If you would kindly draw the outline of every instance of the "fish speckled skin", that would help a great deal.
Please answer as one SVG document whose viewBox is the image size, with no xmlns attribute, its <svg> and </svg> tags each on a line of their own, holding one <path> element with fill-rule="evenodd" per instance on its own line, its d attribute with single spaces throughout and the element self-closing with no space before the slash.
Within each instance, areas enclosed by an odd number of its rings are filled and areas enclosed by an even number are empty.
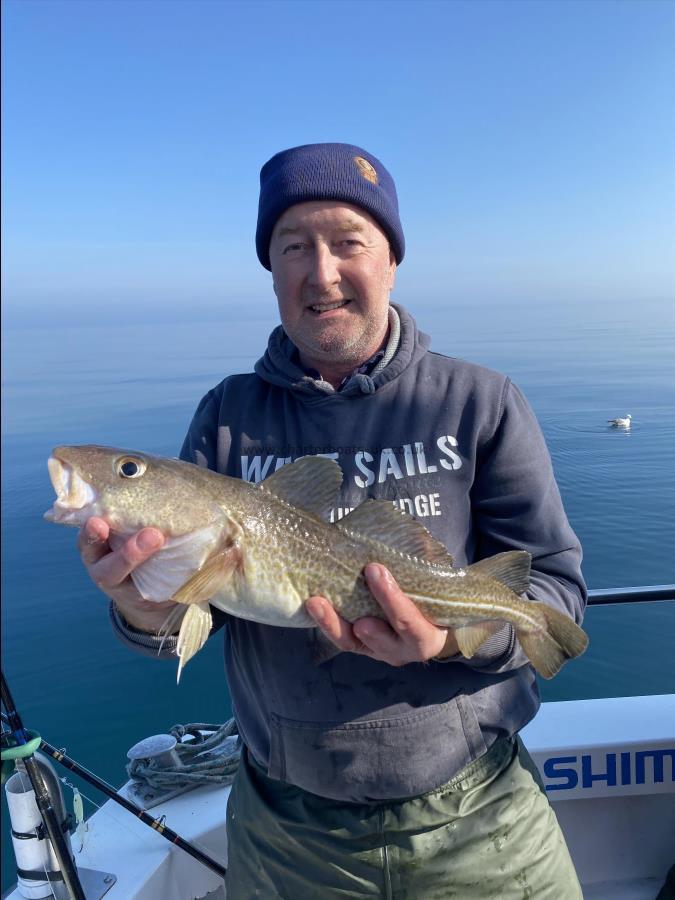
<svg viewBox="0 0 675 900">
<path fill-rule="evenodd" d="M 94 446 L 56 447 L 48 464 L 57 499 L 46 517 L 60 523 L 81 526 L 92 515 L 104 517 L 110 525 L 112 547 L 143 527 L 156 526 L 166 535 L 165 547 L 131 574 L 142 596 L 154 600 L 172 599 L 189 607 L 181 622 L 178 649 L 182 667 L 201 647 L 212 626 L 209 603 L 231 614 L 265 624 L 312 628 L 316 625 L 304 608 L 309 596 L 324 595 L 347 620 L 384 615 L 366 585 L 362 569 L 370 561 L 384 564 L 426 617 L 437 625 L 455 627 L 461 652 L 468 657 L 505 622 L 511 623 L 529 659 L 544 677 L 552 677 L 566 659 L 582 653 L 588 637 L 571 619 L 546 605 L 519 597 L 529 585 L 529 553 L 510 551 L 465 567 L 454 567 L 448 553 L 421 524 L 385 501 L 367 501 L 335 525 L 324 520 L 339 491 L 342 475 L 338 464 L 326 458 L 306 457 L 286 466 L 260 484 L 251 484 L 179 460 L 165 459 L 140 452 Z"/>
</svg>

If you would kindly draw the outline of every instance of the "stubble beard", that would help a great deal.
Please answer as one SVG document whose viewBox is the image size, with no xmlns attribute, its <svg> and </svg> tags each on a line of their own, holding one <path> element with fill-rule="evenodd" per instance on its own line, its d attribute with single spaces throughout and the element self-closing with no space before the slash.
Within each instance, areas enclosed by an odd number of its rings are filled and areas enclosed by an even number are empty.
<svg viewBox="0 0 675 900">
<path fill-rule="evenodd" d="M 302 354 L 335 366 L 354 367 L 362 364 L 378 350 L 380 340 L 375 347 L 375 337 L 382 329 L 382 321 L 372 313 L 364 319 L 358 329 L 345 326 L 328 329 L 326 334 L 306 333 L 307 340 L 300 343 Z M 383 335 L 387 334 L 388 314 L 385 318 Z"/>
</svg>

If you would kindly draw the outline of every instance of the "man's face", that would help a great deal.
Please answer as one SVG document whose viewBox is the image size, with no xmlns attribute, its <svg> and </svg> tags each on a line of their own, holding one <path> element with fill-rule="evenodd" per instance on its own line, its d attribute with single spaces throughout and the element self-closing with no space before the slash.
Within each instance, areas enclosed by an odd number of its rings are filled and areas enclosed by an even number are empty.
<svg viewBox="0 0 675 900">
<path fill-rule="evenodd" d="M 320 371 L 355 367 L 369 358 L 382 346 L 387 333 L 389 296 L 394 284 L 396 264 L 385 233 L 367 212 L 349 204 L 337 201 L 311 201 L 289 207 L 276 223 L 269 247 L 274 286 L 284 329 L 300 352 L 302 361 Z"/>
</svg>

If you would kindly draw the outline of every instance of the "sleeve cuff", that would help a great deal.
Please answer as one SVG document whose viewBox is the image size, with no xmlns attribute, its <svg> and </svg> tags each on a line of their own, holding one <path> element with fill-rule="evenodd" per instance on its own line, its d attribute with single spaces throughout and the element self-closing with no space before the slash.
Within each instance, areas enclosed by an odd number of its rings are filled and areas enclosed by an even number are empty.
<svg viewBox="0 0 675 900">
<path fill-rule="evenodd" d="M 173 635 L 168 636 L 162 641 L 162 637 L 149 633 L 140 631 L 132 627 L 123 617 L 112 601 L 109 607 L 110 618 L 114 633 L 119 640 L 128 647 L 144 655 L 168 659 L 176 658 L 177 636 Z"/>
<path fill-rule="evenodd" d="M 480 646 L 476 653 L 470 658 L 466 658 L 460 653 L 453 656 L 441 658 L 435 657 L 434 662 L 445 663 L 459 662 L 472 668 L 488 672 L 499 670 L 509 659 L 514 650 L 515 644 L 515 632 L 511 624 L 507 624 L 494 634 Z"/>
</svg>

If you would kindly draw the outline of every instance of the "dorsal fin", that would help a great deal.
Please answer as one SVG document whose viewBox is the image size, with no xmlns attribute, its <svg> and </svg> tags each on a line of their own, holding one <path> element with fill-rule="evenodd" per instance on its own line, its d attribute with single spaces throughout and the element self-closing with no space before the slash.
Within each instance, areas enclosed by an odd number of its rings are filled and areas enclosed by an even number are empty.
<svg viewBox="0 0 675 900">
<path fill-rule="evenodd" d="M 506 551 L 477 562 L 468 567 L 468 571 L 475 574 L 496 579 L 508 587 L 517 594 L 523 593 L 528 589 L 530 574 L 531 555 L 526 551 Z"/>
<path fill-rule="evenodd" d="M 307 456 L 285 465 L 258 485 L 259 488 L 272 494 L 293 506 L 309 511 L 321 518 L 326 519 L 331 508 L 335 505 L 342 481 L 342 471 L 340 465 L 334 460 L 325 457 Z"/>
<path fill-rule="evenodd" d="M 445 547 L 416 519 L 393 505 L 391 501 L 370 499 L 365 501 L 337 523 L 337 527 L 347 531 L 351 531 L 394 550 L 421 559 L 438 566 L 451 567 L 454 561 Z"/>
</svg>

